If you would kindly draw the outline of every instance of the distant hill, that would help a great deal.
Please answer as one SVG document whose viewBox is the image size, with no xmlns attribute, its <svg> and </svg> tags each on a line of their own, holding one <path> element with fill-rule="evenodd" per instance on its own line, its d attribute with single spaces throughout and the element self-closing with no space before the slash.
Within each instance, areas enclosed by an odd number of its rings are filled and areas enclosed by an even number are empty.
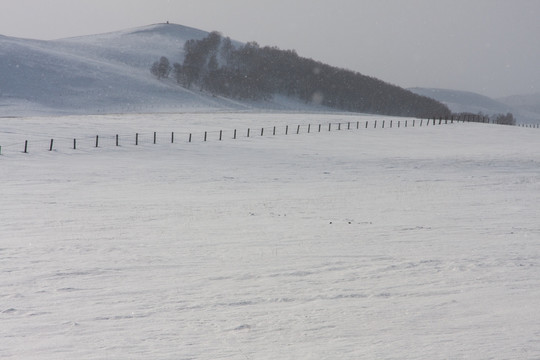
<svg viewBox="0 0 540 360">
<path fill-rule="evenodd" d="M 445 89 L 427 88 L 420 88 L 410 88 L 409 90 L 420 95 L 430 97 L 443 103 L 449 107 L 452 112 L 459 113 L 459 112 L 482 113 L 488 115 L 512 113 L 519 123 L 527 123 L 529 124 L 540 123 L 540 95 L 529 97 L 511 97 L 504 99 L 495 99 L 472 92 Z M 536 109 L 533 104 L 536 104 Z"/>
<path fill-rule="evenodd" d="M 157 80 L 150 72 L 151 65 L 162 56 L 168 57 L 173 62 L 182 62 L 184 58 L 184 45 L 188 40 L 198 41 L 208 36 L 209 32 L 174 24 L 156 24 L 137 28 L 103 34 L 46 41 L 0 36 L 0 116 L 54 115 L 59 114 L 97 114 L 101 113 L 254 110 L 331 111 L 339 110 L 385 114 L 408 115 L 420 113 L 404 109 L 417 109 L 422 103 L 435 104 L 428 110 L 447 109 L 444 105 L 395 86 L 386 84 L 379 80 L 355 74 L 360 83 L 375 84 L 373 89 L 366 88 L 362 94 L 356 94 L 353 90 L 346 94 L 337 93 L 338 86 L 348 83 L 336 78 L 331 86 L 337 90 L 328 90 L 322 99 L 329 104 L 278 92 L 262 98 L 240 99 L 209 91 L 201 91 L 199 87 L 188 88 L 180 86 L 171 78 Z M 345 70 L 337 69 L 306 59 L 300 59 L 313 63 L 325 71 L 344 74 Z M 334 106 L 339 101 L 344 101 L 348 95 L 348 106 Z M 351 100 L 355 95 L 358 103 L 367 103 L 363 107 L 357 106 Z M 398 99 L 408 99 L 405 104 L 395 104 Z M 385 84 L 392 91 L 384 92 Z M 395 108 L 390 111 L 385 110 L 385 106 Z"/>
<path fill-rule="evenodd" d="M 180 87 L 173 81 L 156 81 L 149 71 L 150 65 L 161 56 L 173 58 L 183 58 L 183 47 L 186 40 L 207 37 L 207 32 L 175 24 L 158 24 L 138 28 L 104 34 L 78 37 L 49 41 L 31 40 L 0 36 L 0 116 L 50 115 L 55 114 L 97 114 L 101 113 L 236 110 L 258 108 L 294 110 L 317 109 L 312 106 L 280 98 L 258 103 L 235 101 Z"/>
<path fill-rule="evenodd" d="M 522 116 L 537 120 L 536 123 L 540 123 L 540 93 L 536 93 L 537 94 L 516 95 L 498 99 L 501 102 L 513 108 L 517 109 Z"/>
</svg>

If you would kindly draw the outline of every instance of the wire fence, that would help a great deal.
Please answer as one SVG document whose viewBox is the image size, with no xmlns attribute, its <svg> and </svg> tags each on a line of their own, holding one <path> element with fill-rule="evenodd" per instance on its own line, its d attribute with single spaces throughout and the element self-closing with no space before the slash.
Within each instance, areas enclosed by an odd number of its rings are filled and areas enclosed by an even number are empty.
<svg viewBox="0 0 540 360">
<path fill-rule="evenodd" d="M 239 129 L 220 130 L 189 132 L 137 132 L 133 134 L 122 133 L 111 135 L 94 135 L 74 138 L 63 136 L 47 139 L 35 140 L 36 134 L 32 141 L 24 140 L 24 143 L 18 142 L 13 142 L 6 144 L 0 144 L 0 155 L 4 155 L 9 152 L 21 152 L 27 154 L 33 151 L 53 151 L 61 148 L 75 150 L 94 148 L 115 147 L 130 145 L 136 146 L 149 144 L 168 143 L 172 144 L 182 142 L 186 143 L 231 140 L 256 137 L 319 133 L 325 132 L 366 129 L 371 128 L 375 129 L 419 127 L 471 122 L 482 123 L 490 123 L 490 119 L 478 116 L 463 116 L 461 117 L 452 117 L 425 119 L 380 119 L 350 122 L 333 122 L 310 124 L 288 125 Z M 539 128 L 539 124 L 531 125 L 520 124 L 521 127 Z"/>
</svg>

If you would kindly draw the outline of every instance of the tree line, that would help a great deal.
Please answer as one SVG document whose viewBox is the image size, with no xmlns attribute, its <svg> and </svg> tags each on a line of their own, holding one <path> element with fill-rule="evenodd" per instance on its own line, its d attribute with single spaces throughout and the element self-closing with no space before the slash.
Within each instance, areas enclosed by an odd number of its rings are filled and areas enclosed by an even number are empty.
<svg viewBox="0 0 540 360">
<path fill-rule="evenodd" d="M 182 63 L 175 63 L 171 66 L 167 58 L 163 57 L 152 65 L 151 72 L 158 78 L 168 77 L 171 72 L 178 83 L 187 88 L 197 87 L 201 90 L 217 95 L 244 100 L 261 100 L 270 99 L 275 93 L 299 99 L 307 103 L 312 103 L 347 111 L 399 116 L 423 117 L 452 115 L 447 106 L 433 99 L 416 94 L 399 87 L 353 71 L 335 67 L 307 58 L 301 57 L 293 50 L 282 50 L 276 47 L 260 47 L 256 42 L 249 42 L 237 48 L 228 37 L 223 37 L 217 32 L 212 32 L 204 39 L 187 41 L 184 46 L 184 59 Z"/>
<path fill-rule="evenodd" d="M 487 115 L 481 112 L 477 113 L 467 112 L 461 112 L 453 114 L 453 115 L 460 119 L 467 119 L 472 122 L 487 122 L 495 124 L 504 125 L 516 125 L 517 121 L 512 113 L 502 114 L 503 113 Z"/>
</svg>

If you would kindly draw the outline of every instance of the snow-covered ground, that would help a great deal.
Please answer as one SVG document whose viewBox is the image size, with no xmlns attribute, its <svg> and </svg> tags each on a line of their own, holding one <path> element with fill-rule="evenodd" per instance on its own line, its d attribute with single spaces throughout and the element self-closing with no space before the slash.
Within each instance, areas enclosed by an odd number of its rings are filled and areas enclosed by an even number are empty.
<svg viewBox="0 0 540 360">
<path fill-rule="evenodd" d="M 0 359 L 532 359 L 540 357 L 540 188 L 540 130 L 480 124 L 458 124 L 424 127 L 389 124 L 390 118 L 329 114 L 188 113 L 184 114 L 91 116 L 1 119 L 0 133 L 1 215 L 0 222 Z M 352 129 L 328 132 L 327 123 L 352 122 Z M 315 125 L 309 135 L 306 124 L 323 124 L 320 134 Z M 134 133 L 141 133 L 141 144 L 134 146 Z M 24 140 L 29 140 L 29 153 L 22 153 Z M 100 134 L 100 148 L 94 148 L 95 134 Z M 55 138 L 54 151 L 48 152 L 50 138 Z M 174 144 L 170 144 L 170 132 L 178 134 Z M 78 149 L 72 150 L 73 138 L 79 139 Z M 151 138 L 154 130 L 159 138 L 155 146 Z M 115 146 L 115 134 L 120 134 L 120 147 Z M 233 130 L 238 128 L 238 139 L 232 140 Z M 194 134 L 192 143 L 186 142 L 188 133 Z M 284 135 L 285 124 L 290 126 L 289 135 Z M 209 130 L 207 142 L 201 136 Z"/>
</svg>

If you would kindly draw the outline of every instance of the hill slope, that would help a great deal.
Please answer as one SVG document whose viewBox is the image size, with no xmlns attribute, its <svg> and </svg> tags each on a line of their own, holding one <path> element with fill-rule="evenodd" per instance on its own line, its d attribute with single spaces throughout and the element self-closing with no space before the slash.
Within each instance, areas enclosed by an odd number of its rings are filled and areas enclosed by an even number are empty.
<svg viewBox="0 0 540 360">
<path fill-rule="evenodd" d="M 184 60 L 184 45 L 189 40 L 199 41 L 206 38 L 210 33 L 192 28 L 174 24 L 156 24 L 138 28 L 102 34 L 47 41 L 24 39 L 0 36 L 0 117 L 12 116 L 66 114 L 94 114 L 111 113 L 264 110 L 327 111 L 347 111 L 406 116 L 422 116 L 435 113 L 450 113 L 445 105 L 373 78 L 297 56 L 294 51 L 281 51 L 276 48 L 261 49 L 268 53 L 256 76 L 239 74 L 239 87 L 250 95 L 256 90 L 242 80 L 256 78 L 259 83 L 281 85 L 261 97 L 236 97 L 224 92 L 211 91 L 200 83 L 193 87 L 181 87 L 172 79 L 157 80 L 150 73 L 151 65 L 163 56 L 169 58 L 172 63 Z M 276 58 L 282 58 L 281 66 L 272 66 Z M 224 84 L 228 86 L 234 82 L 225 79 Z M 237 65 L 232 71 L 235 75 L 238 71 Z M 283 58 L 283 53 L 291 56 Z"/>
<path fill-rule="evenodd" d="M 536 94 L 515 95 L 499 99 L 497 100 L 501 102 L 518 110 L 521 115 L 534 119 L 538 119 L 534 122 L 540 123 L 540 93 L 534 93 Z"/>
<path fill-rule="evenodd" d="M 443 103 L 449 107 L 452 112 L 468 112 L 476 114 L 480 112 L 487 115 L 512 113 L 519 123 L 540 123 L 540 111 L 535 112 L 531 109 L 521 106 L 517 100 L 513 102 L 511 101 L 514 97 L 498 100 L 490 98 L 486 96 L 471 92 L 445 89 L 425 88 L 410 88 L 409 90 L 420 95 L 430 97 Z"/>
<path fill-rule="evenodd" d="M 174 24 L 157 24 L 134 29 L 104 34 L 48 41 L 31 40 L 0 36 L 0 116 L 14 116 L 44 114 L 75 114 L 129 112 L 189 111 L 204 110 L 243 110 L 253 106 L 287 108 L 306 108 L 306 105 L 284 102 L 268 102 L 254 105 L 232 101 L 185 89 L 170 81 L 157 81 L 149 72 L 150 65 L 162 55 L 179 60 L 183 55 L 183 45 L 187 40 L 202 38 L 208 34 L 203 31 Z"/>
</svg>

